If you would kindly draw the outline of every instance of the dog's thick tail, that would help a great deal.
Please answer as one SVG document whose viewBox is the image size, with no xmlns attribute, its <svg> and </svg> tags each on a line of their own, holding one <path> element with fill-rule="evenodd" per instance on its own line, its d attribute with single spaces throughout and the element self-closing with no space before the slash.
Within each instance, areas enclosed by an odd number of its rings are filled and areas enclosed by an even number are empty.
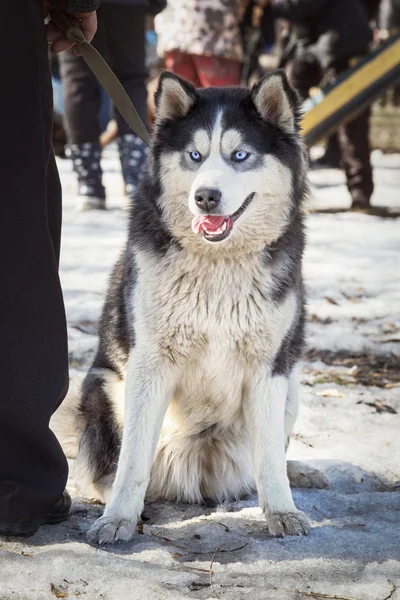
<svg viewBox="0 0 400 600">
<path fill-rule="evenodd" d="M 77 457 L 76 472 L 80 487 L 85 494 L 107 502 L 117 466 L 120 449 L 122 433 L 124 394 L 124 383 L 120 378 L 117 373 L 110 369 L 103 369 L 92 367 L 82 385 L 82 393 L 78 411 L 78 420 L 80 432 L 79 450 Z"/>
<path fill-rule="evenodd" d="M 68 393 L 61 405 L 53 415 L 50 422 L 50 427 L 59 441 L 67 458 L 73 459 L 77 456 L 81 429 L 77 420 L 80 400 L 82 383 L 84 379 L 84 374 L 79 371 L 74 369 L 70 369 L 70 385 Z"/>
<path fill-rule="evenodd" d="M 84 496 L 97 499 L 103 502 L 108 500 L 118 461 L 122 432 L 124 393 L 124 383 L 113 370 L 92 367 L 85 379 L 79 371 L 72 370 L 70 388 L 67 396 L 51 419 L 50 426 L 60 443 L 68 459 L 76 459 L 73 471 L 79 490 Z"/>
</svg>

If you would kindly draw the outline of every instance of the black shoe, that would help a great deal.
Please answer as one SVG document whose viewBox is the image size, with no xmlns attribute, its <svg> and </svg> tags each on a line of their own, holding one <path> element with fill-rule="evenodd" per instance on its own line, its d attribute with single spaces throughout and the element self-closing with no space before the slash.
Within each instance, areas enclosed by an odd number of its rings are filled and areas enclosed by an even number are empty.
<svg viewBox="0 0 400 600">
<path fill-rule="evenodd" d="M 44 515 L 31 520 L 31 521 L 15 523 L 0 523 L 0 535 L 5 536 L 28 537 L 34 535 L 39 527 L 48 524 L 57 524 L 67 519 L 68 517 L 71 505 L 71 498 L 68 492 L 65 490 L 61 498 L 48 513 Z"/>
</svg>

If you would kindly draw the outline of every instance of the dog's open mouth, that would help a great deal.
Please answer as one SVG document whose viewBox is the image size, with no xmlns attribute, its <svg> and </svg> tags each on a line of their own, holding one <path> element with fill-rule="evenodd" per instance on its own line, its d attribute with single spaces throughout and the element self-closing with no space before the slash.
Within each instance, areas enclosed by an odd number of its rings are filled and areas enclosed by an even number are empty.
<svg viewBox="0 0 400 600">
<path fill-rule="evenodd" d="M 248 195 L 238 210 L 231 215 L 201 215 L 192 219 L 192 229 L 194 233 L 198 233 L 202 230 L 204 238 L 208 241 L 221 241 L 227 238 L 230 234 L 234 223 L 246 209 L 255 195 L 254 192 Z"/>
</svg>

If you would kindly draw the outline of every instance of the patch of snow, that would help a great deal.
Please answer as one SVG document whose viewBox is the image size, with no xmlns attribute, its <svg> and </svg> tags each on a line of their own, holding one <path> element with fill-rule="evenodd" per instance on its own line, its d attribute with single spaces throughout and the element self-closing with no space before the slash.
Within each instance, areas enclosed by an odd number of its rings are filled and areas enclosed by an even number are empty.
<svg viewBox="0 0 400 600">
<path fill-rule="evenodd" d="M 146 505 L 143 529 L 132 542 L 103 549 L 89 545 L 84 535 L 103 508 L 78 496 L 72 470 L 68 486 L 74 501 L 70 519 L 61 525 L 42 527 L 31 539 L 0 539 L 0 600 L 43 600 L 57 597 L 111 600 L 173 600 L 187 598 L 237 600 L 300 600 L 320 594 L 364 600 L 400 600 L 400 498 L 398 458 L 400 454 L 400 388 L 367 387 L 352 381 L 352 367 L 328 366 L 318 359 L 304 364 L 301 408 L 288 458 L 303 461 L 327 474 L 331 489 L 294 489 L 295 504 L 312 518 L 313 528 L 308 538 L 271 539 L 266 537 L 255 493 L 249 498 L 215 507 L 159 503 Z M 399 353 L 400 318 L 399 219 L 385 219 L 357 214 L 311 214 L 308 219 L 308 246 L 305 257 L 305 270 L 309 299 L 309 347 L 322 351 L 382 354 Z M 97 324 L 112 266 L 125 241 L 126 215 L 123 211 L 122 180 L 114 145 L 105 151 L 103 161 L 109 211 L 75 213 L 75 181 L 68 161 L 58 161 L 65 195 L 61 275 L 67 311 L 71 362 L 71 393 L 52 420 L 52 426 L 63 441 L 72 466 L 76 448 L 74 417 L 80 385 L 95 351 Z M 399 187 L 400 157 L 374 153 L 376 188 L 374 203 L 400 207 Z M 324 170 L 311 173 L 317 205 L 332 209 L 332 202 L 344 207 L 349 201 L 341 172 Z M 393 412 L 378 412 L 374 403 L 390 406 Z M 335 388 L 340 393 L 323 397 L 317 393 Z M 334 381 L 340 375 L 344 384 Z"/>
</svg>

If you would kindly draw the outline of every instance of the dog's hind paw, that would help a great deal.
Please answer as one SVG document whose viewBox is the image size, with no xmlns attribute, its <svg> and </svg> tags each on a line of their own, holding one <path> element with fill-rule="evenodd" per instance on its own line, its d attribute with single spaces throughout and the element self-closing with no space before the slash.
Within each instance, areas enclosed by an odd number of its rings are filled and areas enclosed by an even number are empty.
<svg viewBox="0 0 400 600">
<path fill-rule="evenodd" d="M 124 518 L 120 518 L 113 516 L 108 516 L 104 515 L 97 520 L 87 533 L 88 540 L 93 543 L 100 544 L 111 544 L 117 541 L 128 541 L 132 539 L 136 531 L 137 521 Z"/>
<path fill-rule="evenodd" d="M 323 472 L 308 465 L 300 461 L 287 461 L 287 472 L 291 487 L 300 488 L 316 488 L 320 489 L 329 488 L 329 481 Z"/>
<path fill-rule="evenodd" d="M 272 513 L 266 515 L 266 527 L 269 535 L 275 537 L 283 537 L 287 535 L 307 535 L 311 528 L 311 524 L 310 521 L 306 515 L 300 511 L 298 511 L 291 513 Z"/>
</svg>

